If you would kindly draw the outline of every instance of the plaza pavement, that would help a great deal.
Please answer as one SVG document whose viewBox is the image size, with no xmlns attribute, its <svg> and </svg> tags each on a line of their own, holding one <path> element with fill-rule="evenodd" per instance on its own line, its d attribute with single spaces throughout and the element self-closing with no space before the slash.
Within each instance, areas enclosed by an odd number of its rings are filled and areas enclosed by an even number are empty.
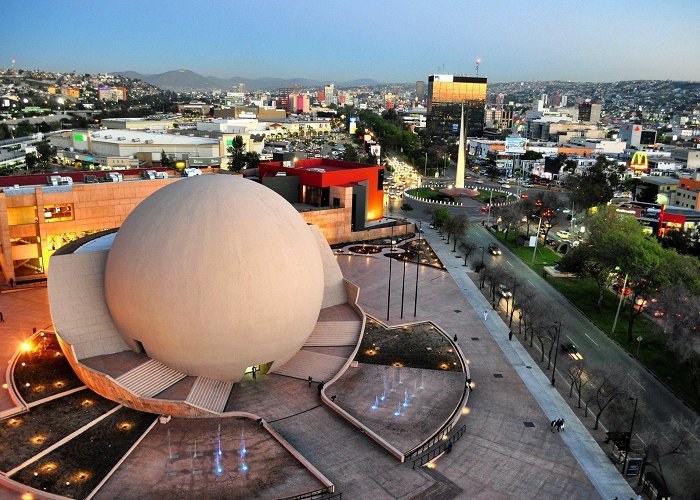
<svg viewBox="0 0 700 500">
<path fill-rule="evenodd" d="M 35 287 L 26 289 L 18 288 L 10 291 L 4 290 L 0 295 L 0 310 L 3 314 L 4 322 L 0 322 L 0 358 L 2 362 L 0 372 L 0 378 L 3 384 L 7 383 L 6 376 L 6 370 L 7 364 L 23 342 L 31 337 L 35 326 L 38 331 L 49 326 L 52 322 L 49 311 L 46 287 Z M 9 395 L 7 390 L 3 389 L 0 392 L 0 412 L 14 408 L 15 406 Z"/>
<path fill-rule="evenodd" d="M 636 495 L 556 389 L 552 387 L 548 378 L 538 367 L 524 347 L 517 341 L 508 341 L 509 329 L 497 313 L 493 311 L 489 303 L 466 273 L 461 261 L 457 262 L 451 250 L 452 246 L 444 243 L 436 230 L 427 228 L 424 234 L 473 309 L 481 313 L 477 316 L 485 325 L 487 330 L 541 409 L 549 420 L 564 418 L 567 426 L 560 436 L 591 481 L 602 498 L 630 498 Z M 483 311 L 489 311 L 488 317 L 484 318 Z"/>
</svg>

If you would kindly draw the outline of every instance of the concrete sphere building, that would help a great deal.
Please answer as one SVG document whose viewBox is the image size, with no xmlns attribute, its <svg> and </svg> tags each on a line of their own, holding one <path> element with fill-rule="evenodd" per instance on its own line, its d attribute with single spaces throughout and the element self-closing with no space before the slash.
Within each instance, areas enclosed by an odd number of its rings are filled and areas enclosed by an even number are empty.
<svg viewBox="0 0 700 500">
<path fill-rule="evenodd" d="M 86 385 L 102 395 L 136 409 L 176 415 L 209 416 L 223 413 L 234 385 L 248 373 L 277 373 L 304 379 L 328 380 L 348 366 L 349 358 L 327 355 L 328 347 L 358 345 L 364 316 L 356 305 L 357 289 L 343 278 L 334 255 L 317 227 L 307 224 L 290 203 L 263 185 L 234 176 L 204 175 L 177 181 L 156 191 L 135 208 L 117 232 L 74 242 L 54 253 L 49 273 L 49 302 L 59 341 L 69 362 Z M 334 332 L 339 315 L 353 327 Z M 324 353 L 312 350 L 323 345 Z"/>
<path fill-rule="evenodd" d="M 235 177 L 210 175 L 169 185 L 144 200 L 128 217 L 117 233 L 108 256 L 105 272 L 105 293 L 109 310 L 117 328 L 132 349 L 139 350 L 181 372 L 221 380 L 239 380 L 248 367 L 274 362 L 282 365 L 299 350 L 316 323 L 323 299 L 323 268 L 319 251 L 309 228 L 291 205 L 262 185 Z"/>
</svg>

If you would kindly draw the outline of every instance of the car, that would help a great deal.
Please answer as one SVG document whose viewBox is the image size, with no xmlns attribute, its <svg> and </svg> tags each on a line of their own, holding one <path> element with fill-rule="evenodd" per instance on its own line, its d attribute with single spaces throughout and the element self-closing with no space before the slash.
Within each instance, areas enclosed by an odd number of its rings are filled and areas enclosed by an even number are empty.
<svg viewBox="0 0 700 500">
<path fill-rule="evenodd" d="M 561 350 L 568 355 L 568 357 L 575 361 L 580 361 L 584 359 L 584 357 L 577 347 L 573 342 L 565 342 L 561 344 Z"/>
<path fill-rule="evenodd" d="M 480 179 L 477 179 L 473 181 L 477 184 L 484 184 L 484 181 Z"/>
<path fill-rule="evenodd" d="M 502 183 L 504 184 L 501 184 L 501 188 L 507 189 L 511 188 L 511 185 L 506 183 Z"/>
<path fill-rule="evenodd" d="M 499 284 L 498 287 L 498 291 L 501 296 L 506 299 L 508 299 L 512 297 L 513 296 L 512 292 L 508 290 L 507 286 L 503 284 Z"/>
<path fill-rule="evenodd" d="M 502 253 L 501 249 L 495 244 L 490 244 L 488 247 L 489 252 L 494 256 L 501 255 Z"/>
<path fill-rule="evenodd" d="M 521 199 L 525 199 L 529 198 L 529 195 L 525 193 L 521 194 L 520 197 Z"/>
<path fill-rule="evenodd" d="M 488 213 L 490 211 L 490 207 L 486 205 L 483 205 L 481 208 L 481 212 L 486 213 Z"/>
<path fill-rule="evenodd" d="M 571 238 L 571 234 L 569 231 L 565 230 L 560 230 L 556 232 L 556 235 L 560 238 L 564 240 L 568 240 Z"/>
</svg>

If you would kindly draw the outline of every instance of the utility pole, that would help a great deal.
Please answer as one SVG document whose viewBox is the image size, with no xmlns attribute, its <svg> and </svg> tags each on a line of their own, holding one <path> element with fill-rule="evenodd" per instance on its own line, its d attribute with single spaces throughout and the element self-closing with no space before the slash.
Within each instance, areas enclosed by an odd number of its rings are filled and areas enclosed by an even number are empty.
<svg viewBox="0 0 700 500">
<path fill-rule="evenodd" d="M 532 258 L 531 265 L 534 266 L 536 255 L 537 245 L 539 237 L 540 230 L 541 228 L 542 217 L 540 214 L 536 235 L 535 244 L 533 252 L 533 256 Z"/>
<path fill-rule="evenodd" d="M 628 279 L 628 274 L 626 274 L 624 279 L 623 286 L 620 292 L 620 298 L 617 309 L 613 325 L 611 332 L 611 335 L 614 335 L 615 329 L 618 321 L 619 315 L 623 301 L 625 296 L 626 286 Z"/>
<path fill-rule="evenodd" d="M 418 284 L 419 278 L 420 255 L 421 248 L 422 232 L 422 221 L 423 220 L 419 219 L 419 241 L 417 257 L 416 268 L 416 282 L 415 286 L 414 307 L 414 318 L 416 317 L 417 313 Z"/>
<path fill-rule="evenodd" d="M 555 353 L 553 369 L 552 374 L 551 385 L 555 387 L 555 380 L 557 360 L 558 358 L 559 344 L 561 329 L 562 324 L 561 321 L 555 321 L 554 323 L 556 334 L 556 338 Z"/>
<path fill-rule="evenodd" d="M 389 264 L 390 262 L 389 271 L 388 293 L 387 304 L 387 321 L 389 321 L 390 311 L 391 287 L 392 269 L 392 265 L 393 257 L 389 255 Z M 391 229 L 391 245 L 390 249 L 392 253 L 394 249 L 394 227 L 392 224 Z"/>
<path fill-rule="evenodd" d="M 635 400 L 635 404 L 633 412 L 629 434 L 627 442 L 627 449 L 625 455 L 625 459 L 623 465 L 622 472 L 624 476 L 626 466 L 627 466 L 631 445 L 632 434 L 633 432 L 638 402 L 638 397 L 633 397 L 635 398 L 630 397 L 629 400 L 633 399 Z"/>
</svg>

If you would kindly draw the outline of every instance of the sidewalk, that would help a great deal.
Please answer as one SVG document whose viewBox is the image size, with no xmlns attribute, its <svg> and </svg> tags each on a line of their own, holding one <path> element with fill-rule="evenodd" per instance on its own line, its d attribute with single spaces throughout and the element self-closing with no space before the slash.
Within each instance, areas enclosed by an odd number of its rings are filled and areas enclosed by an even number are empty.
<svg viewBox="0 0 700 500">
<path fill-rule="evenodd" d="M 461 263 L 455 261 L 454 253 L 450 252 L 452 245 L 446 245 L 437 232 L 426 227 L 423 234 L 440 258 L 468 301 L 475 311 L 490 311 L 484 323 L 487 329 L 541 408 L 549 420 L 564 418 L 566 422 L 566 429 L 560 435 L 599 493 L 604 498 L 636 498 L 636 494 L 617 470 L 582 423 L 557 391 L 526 350 L 518 341 L 508 341 L 508 327 L 492 308 L 490 304 L 467 275 Z"/>
</svg>

